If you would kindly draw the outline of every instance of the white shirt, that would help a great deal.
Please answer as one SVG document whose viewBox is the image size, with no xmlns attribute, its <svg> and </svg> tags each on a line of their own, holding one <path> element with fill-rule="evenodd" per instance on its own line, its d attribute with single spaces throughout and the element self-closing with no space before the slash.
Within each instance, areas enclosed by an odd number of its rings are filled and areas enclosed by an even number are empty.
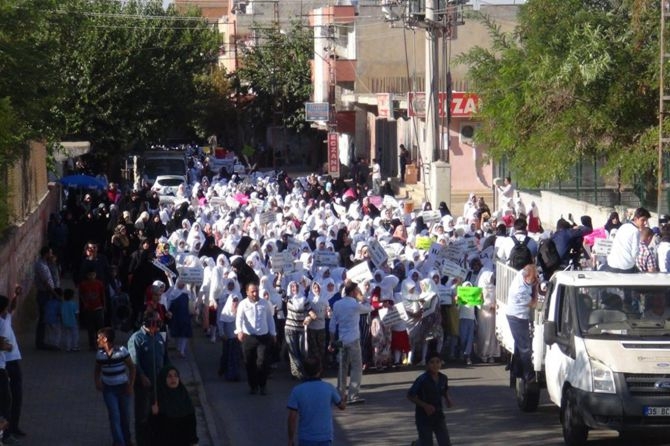
<svg viewBox="0 0 670 446">
<path fill-rule="evenodd" d="M 236 325 L 235 334 L 242 333 L 249 335 L 264 335 L 269 334 L 276 337 L 276 330 L 273 317 L 273 312 L 271 304 L 264 299 L 259 299 L 255 302 L 251 302 L 247 297 L 239 303 L 236 315 Z"/>
<path fill-rule="evenodd" d="M 523 269 L 516 274 L 516 275 L 512 281 L 508 293 L 508 298 L 507 302 L 506 315 L 512 316 L 521 319 L 530 319 L 530 309 L 529 305 L 532 299 L 533 287 L 525 282 L 523 274 Z"/>
<path fill-rule="evenodd" d="M 360 314 L 365 314 L 371 312 L 370 304 L 358 302 L 355 298 L 348 296 L 344 296 L 333 305 L 332 312 L 332 318 L 328 328 L 331 333 L 335 333 L 336 329 L 339 329 L 339 339 L 345 345 L 350 344 L 360 339 L 360 332 L 359 328 Z"/>
<path fill-rule="evenodd" d="M 658 244 L 657 249 L 658 260 L 658 264 L 660 272 L 664 272 L 665 273 L 669 272 L 666 266 L 666 262 L 670 251 L 670 242 L 663 242 L 663 241 Z"/>
<path fill-rule="evenodd" d="M 638 227 L 631 223 L 625 223 L 616 232 L 610 253 L 607 257 L 607 265 L 614 268 L 625 270 L 633 268 L 636 264 L 636 258 L 639 250 L 640 236 L 640 232 Z"/>
<path fill-rule="evenodd" d="M 8 331 L 6 336 L 10 344 L 13 346 L 11 351 L 5 353 L 5 357 L 6 361 L 11 361 L 18 360 L 22 359 L 18 344 L 12 325 L 12 314 L 8 313 L 4 319 L 7 325 Z"/>
<path fill-rule="evenodd" d="M 499 248 L 496 253 L 502 261 L 506 262 L 509 258 L 511 252 L 515 245 L 515 243 L 512 237 L 516 238 L 518 242 L 523 244 L 526 237 L 530 237 L 527 246 L 529 249 L 533 258 L 537 258 L 538 247 L 537 242 L 531 237 L 522 233 L 515 233 L 508 237 L 500 237 L 496 239 L 496 248 L 498 248 L 498 243 L 499 239 L 501 239 Z"/>
<path fill-rule="evenodd" d="M 374 163 L 372 166 L 372 179 L 375 180 L 381 180 L 381 169 L 379 164 L 378 163 Z"/>
</svg>

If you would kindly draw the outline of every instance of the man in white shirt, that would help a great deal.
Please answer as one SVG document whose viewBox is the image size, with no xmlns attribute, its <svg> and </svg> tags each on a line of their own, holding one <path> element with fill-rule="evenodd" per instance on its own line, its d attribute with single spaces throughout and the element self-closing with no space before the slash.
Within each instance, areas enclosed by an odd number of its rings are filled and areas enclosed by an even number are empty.
<svg viewBox="0 0 670 446">
<path fill-rule="evenodd" d="M 647 225 L 650 214 L 648 210 L 644 208 L 637 208 L 633 217 L 632 222 L 623 224 L 618 230 L 614 238 L 611 250 L 607 258 L 607 263 L 603 266 L 603 270 L 608 271 L 622 273 L 637 273 L 636 260 L 638 254 L 640 241 L 640 230 Z"/>
<path fill-rule="evenodd" d="M 365 314 L 371 311 L 370 303 L 364 302 L 362 293 L 355 282 L 347 280 L 344 289 L 344 296 L 333 305 L 329 329 L 332 340 L 337 330 L 339 336 L 340 364 L 338 375 L 338 389 L 343 396 L 347 390 L 347 372 L 351 365 L 350 379 L 348 389 L 348 403 L 353 404 L 363 401 L 359 394 L 362 377 L 362 360 L 359 323 L 361 314 Z M 329 350 L 333 352 L 334 346 L 332 341 L 329 346 Z"/>
<path fill-rule="evenodd" d="M 529 382 L 535 382 L 536 378 L 532 363 L 532 341 L 530 333 L 531 311 L 537 304 L 537 287 L 539 276 L 535 265 L 528 265 L 517 273 L 509 287 L 506 315 L 514 342 L 514 354 L 515 360 L 512 365 L 512 371 L 516 377 L 522 378 Z"/>
<path fill-rule="evenodd" d="M 239 303 L 236 315 L 236 326 L 235 333 L 242 346 L 248 381 L 251 395 L 260 392 L 261 395 L 267 395 L 266 386 L 271 357 L 271 347 L 276 341 L 276 329 L 273 317 L 273 308 L 269 301 L 259 298 L 258 284 L 252 282 L 247 285 L 246 292 L 247 297 Z"/>
<path fill-rule="evenodd" d="M 538 246 L 535 240 L 528 236 L 527 229 L 527 221 L 523 218 L 517 218 L 514 222 L 513 233 L 508 237 L 502 237 L 500 241 L 500 245 L 498 245 L 498 239 L 496 239 L 496 254 L 502 262 L 506 262 L 509 260 L 510 254 L 515 245 L 514 239 L 520 243 L 525 243 L 525 239 L 528 238 L 527 246 L 531 253 L 533 259 L 537 259 Z"/>
</svg>

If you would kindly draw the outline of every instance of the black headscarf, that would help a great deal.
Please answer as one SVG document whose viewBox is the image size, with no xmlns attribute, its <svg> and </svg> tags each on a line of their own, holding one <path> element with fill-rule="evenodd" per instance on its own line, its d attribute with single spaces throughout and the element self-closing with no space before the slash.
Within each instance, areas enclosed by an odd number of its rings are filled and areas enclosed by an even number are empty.
<svg viewBox="0 0 670 446">
<path fill-rule="evenodd" d="M 179 385 L 173 389 L 168 387 L 166 381 L 168 373 L 172 370 L 175 370 L 179 376 L 178 370 L 173 365 L 169 365 L 160 370 L 157 388 L 157 394 L 159 413 L 169 418 L 181 418 L 195 413 L 191 399 L 180 377 Z"/>
</svg>

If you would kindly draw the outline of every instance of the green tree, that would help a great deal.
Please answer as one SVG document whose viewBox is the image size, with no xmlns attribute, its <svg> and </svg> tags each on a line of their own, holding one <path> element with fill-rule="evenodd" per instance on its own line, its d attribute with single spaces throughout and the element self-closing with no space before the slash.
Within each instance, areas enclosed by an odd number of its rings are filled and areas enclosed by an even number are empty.
<svg viewBox="0 0 670 446">
<path fill-rule="evenodd" d="M 481 18 L 490 31 L 492 45 L 490 49 L 476 47 L 458 58 L 458 62 L 469 64 L 469 74 L 483 103 L 479 117 L 482 123 L 476 139 L 488 147 L 488 156 L 494 160 L 507 159 L 515 176 L 528 186 L 538 186 L 568 177 L 574 164 L 582 158 L 604 160 L 607 172 L 620 172 L 623 181 L 630 181 L 636 176 L 645 175 L 653 184 L 655 171 L 658 100 L 658 43 L 659 5 L 654 2 L 623 0 L 614 2 L 603 0 L 529 0 L 520 10 L 517 29 L 512 33 L 503 33 L 497 25 L 487 17 Z"/>
<path fill-rule="evenodd" d="M 204 92 L 198 83 L 216 60 L 219 35 L 195 9 L 181 16 L 174 8 L 164 10 L 159 0 L 119 2 L 103 0 L 69 0 L 60 6 L 59 79 L 66 88 L 63 100 L 54 111 L 63 123 L 66 135 L 91 140 L 96 148 L 109 152 L 125 149 L 137 141 L 157 141 L 170 136 L 191 135 L 201 114 L 198 109 L 204 98 L 198 96 Z"/>
<path fill-rule="evenodd" d="M 313 37 L 311 28 L 295 21 L 286 33 L 275 26 L 257 31 L 260 35 L 257 44 L 242 51 L 241 67 L 234 75 L 238 78 L 233 82 L 238 85 L 242 96 L 250 96 L 254 99 L 242 107 L 249 122 L 260 123 L 257 127 L 262 128 L 268 125 L 282 125 L 300 132 L 304 127 L 304 103 L 309 100 L 311 92 L 311 81 L 310 60 L 313 56 Z"/>
</svg>

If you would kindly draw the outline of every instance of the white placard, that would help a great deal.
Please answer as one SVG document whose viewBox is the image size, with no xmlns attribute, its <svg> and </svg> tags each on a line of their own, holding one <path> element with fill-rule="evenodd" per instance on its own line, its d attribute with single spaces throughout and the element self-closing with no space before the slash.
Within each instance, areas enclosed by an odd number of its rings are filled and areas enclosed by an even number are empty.
<svg viewBox="0 0 670 446">
<path fill-rule="evenodd" d="M 208 201 L 209 204 L 214 206 L 218 206 L 226 204 L 226 199 L 225 197 L 215 196 L 213 197 L 211 197 Z"/>
<path fill-rule="evenodd" d="M 422 211 L 420 215 L 422 218 L 423 216 L 424 223 L 428 224 L 431 223 L 436 222 L 441 220 L 441 212 L 438 210 L 429 210 L 425 211 Z"/>
<path fill-rule="evenodd" d="M 373 276 L 370 270 L 366 261 L 364 261 L 353 267 L 346 272 L 346 277 L 356 283 L 360 283 L 366 280 L 372 280 Z"/>
<path fill-rule="evenodd" d="M 271 211 L 267 211 L 259 214 L 259 224 L 262 225 L 266 225 L 270 223 L 272 223 L 276 221 L 276 215 L 275 213 Z"/>
<path fill-rule="evenodd" d="M 457 278 L 464 279 L 467 275 L 467 270 L 459 265 L 455 263 L 448 260 L 442 261 L 442 274 L 447 276 L 450 278 Z"/>
<path fill-rule="evenodd" d="M 465 239 L 461 238 L 456 240 L 449 244 L 444 252 L 444 257 L 449 260 L 460 265 L 464 262 L 465 255 L 468 249 L 468 243 Z"/>
<path fill-rule="evenodd" d="M 592 253 L 597 256 L 608 256 L 612 248 L 613 243 L 613 239 L 596 238 L 592 249 Z"/>
<path fill-rule="evenodd" d="M 391 243 L 393 244 L 388 244 L 383 246 L 385 251 L 387 255 L 390 260 L 396 259 L 404 248 L 401 244 L 397 243 Z"/>
<path fill-rule="evenodd" d="M 313 252 L 313 266 L 318 267 L 339 267 L 339 255 L 338 253 L 325 250 L 318 250 Z"/>
<path fill-rule="evenodd" d="M 398 322 L 402 320 L 401 315 L 398 309 L 397 304 L 389 308 L 382 308 L 377 311 L 379 315 L 383 325 L 389 327 Z M 399 305 L 402 306 L 402 304 Z"/>
<path fill-rule="evenodd" d="M 406 310 L 405 303 L 401 302 L 396 304 L 395 303 L 394 307 L 398 312 L 402 320 L 406 321 L 410 320 Z"/>
<path fill-rule="evenodd" d="M 270 257 L 271 267 L 272 271 L 277 272 L 282 272 L 289 271 L 293 269 L 293 258 L 288 251 L 284 251 L 275 254 Z"/>
<path fill-rule="evenodd" d="M 381 245 L 376 239 L 370 238 L 368 241 L 368 251 L 370 256 L 370 260 L 373 262 L 376 267 L 380 267 L 387 261 L 388 257 L 387 253 Z"/>
<path fill-rule="evenodd" d="M 436 258 L 447 258 L 446 254 L 447 252 L 447 247 L 439 243 L 432 243 L 428 252 L 428 257 L 432 256 Z"/>
<path fill-rule="evenodd" d="M 190 267 L 178 267 L 179 275 L 179 280 L 185 283 L 189 284 L 202 285 L 204 277 L 204 269 L 200 266 L 194 266 Z"/>
<path fill-rule="evenodd" d="M 158 260 L 159 259 L 153 259 L 152 264 L 156 267 L 160 269 L 166 274 L 169 279 L 176 277 L 176 274 L 165 265 Z"/>
<path fill-rule="evenodd" d="M 294 258 L 292 259 L 299 259 L 301 254 L 302 254 L 302 246 L 301 244 L 294 241 L 290 241 L 287 243 L 287 247 L 286 251 Z"/>
</svg>

